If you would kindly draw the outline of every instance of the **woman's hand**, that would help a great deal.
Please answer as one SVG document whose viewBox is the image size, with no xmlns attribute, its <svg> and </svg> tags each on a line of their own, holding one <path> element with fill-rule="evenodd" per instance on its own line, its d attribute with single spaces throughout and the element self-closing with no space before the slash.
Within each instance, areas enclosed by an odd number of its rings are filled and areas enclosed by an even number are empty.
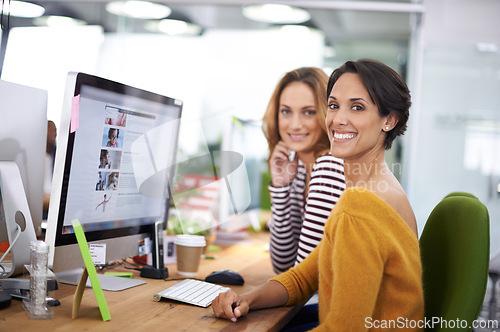
<svg viewBox="0 0 500 332">
<path fill-rule="evenodd" d="M 247 314 L 249 310 L 249 306 L 244 296 L 240 296 L 231 290 L 227 292 L 219 294 L 217 298 L 212 301 L 212 308 L 215 316 L 219 318 L 224 318 L 236 322 L 237 318 L 241 317 Z"/>
<path fill-rule="evenodd" d="M 282 306 L 286 304 L 288 300 L 288 293 L 285 287 L 277 281 L 271 280 L 249 292 L 242 295 L 237 294 L 231 290 L 225 293 L 221 293 L 212 302 L 212 308 L 216 317 L 230 320 L 234 322 L 240 317 L 245 316 L 249 311 L 251 306 L 252 310 Z"/>
<path fill-rule="evenodd" d="M 270 174 L 272 179 L 272 185 L 275 187 L 280 187 L 285 186 L 292 182 L 297 172 L 298 162 L 298 158 L 297 154 L 292 161 L 288 160 L 291 153 L 281 140 L 275 147 L 273 152 L 270 158 L 269 163 Z"/>
</svg>

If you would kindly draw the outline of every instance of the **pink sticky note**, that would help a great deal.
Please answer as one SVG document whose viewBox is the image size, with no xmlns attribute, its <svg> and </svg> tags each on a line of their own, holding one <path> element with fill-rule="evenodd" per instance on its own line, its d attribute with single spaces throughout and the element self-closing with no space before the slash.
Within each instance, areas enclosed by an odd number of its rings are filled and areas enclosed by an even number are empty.
<svg viewBox="0 0 500 332">
<path fill-rule="evenodd" d="M 77 95 L 72 98 L 71 112 L 70 127 L 70 133 L 74 133 L 79 127 L 79 113 L 80 95 Z"/>
</svg>

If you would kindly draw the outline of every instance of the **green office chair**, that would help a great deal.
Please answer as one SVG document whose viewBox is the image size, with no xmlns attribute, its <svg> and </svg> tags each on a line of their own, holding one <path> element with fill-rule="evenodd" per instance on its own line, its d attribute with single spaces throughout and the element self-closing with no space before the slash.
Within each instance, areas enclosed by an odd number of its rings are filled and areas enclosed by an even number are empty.
<svg viewBox="0 0 500 332">
<path fill-rule="evenodd" d="M 493 321 L 497 320 L 496 310 L 497 312 L 497 301 L 496 296 L 497 298 L 496 286 L 500 279 L 500 253 L 498 253 L 490 260 L 489 269 L 489 276 L 491 280 L 491 294 L 488 311 L 488 320 Z"/>
<path fill-rule="evenodd" d="M 489 216 L 487 208 L 473 195 L 465 193 L 452 193 L 444 198 L 431 212 L 420 238 L 420 245 L 422 262 L 425 310 L 425 316 L 428 321 L 440 321 L 426 331 L 456 330 L 445 323 L 458 320 L 467 322 L 467 326 L 472 326 L 472 322 L 477 318 L 481 310 L 486 290 L 489 264 Z"/>
<path fill-rule="evenodd" d="M 457 196 L 469 197 L 472 198 L 476 199 L 478 198 L 474 195 L 470 193 L 466 192 L 453 192 L 445 196 L 445 198 Z"/>
</svg>

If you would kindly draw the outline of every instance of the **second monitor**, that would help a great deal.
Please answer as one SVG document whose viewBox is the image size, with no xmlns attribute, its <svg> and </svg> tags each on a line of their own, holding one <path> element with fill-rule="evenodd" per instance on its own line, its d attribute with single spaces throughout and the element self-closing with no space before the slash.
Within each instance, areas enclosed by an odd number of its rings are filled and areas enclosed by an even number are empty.
<svg viewBox="0 0 500 332">
<path fill-rule="evenodd" d="M 70 220 L 79 219 L 89 243 L 105 244 L 106 262 L 137 255 L 140 238 L 149 237 L 156 221 L 164 219 L 169 207 L 168 188 L 174 174 L 179 126 L 182 107 L 182 101 L 95 76 L 81 73 L 69 73 L 58 139 L 53 182 L 47 228 L 46 241 L 51 247 L 52 256 L 49 262 L 56 274 L 84 265 L 79 251 Z"/>
</svg>

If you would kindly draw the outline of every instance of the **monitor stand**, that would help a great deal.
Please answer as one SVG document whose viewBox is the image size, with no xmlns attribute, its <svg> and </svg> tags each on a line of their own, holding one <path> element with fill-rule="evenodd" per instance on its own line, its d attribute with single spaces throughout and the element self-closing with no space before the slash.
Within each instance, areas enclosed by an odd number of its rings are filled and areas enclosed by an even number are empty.
<svg viewBox="0 0 500 332">
<path fill-rule="evenodd" d="M 24 266 L 30 263 L 30 243 L 37 240 L 20 172 L 16 163 L 12 161 L 0 161 L 0 242 L 8 242 L 11 247 L 11 260 L 10 269 L 5 271 L 2 277 L 6 277 L 18 275 L 24 273 Z"/>
<path fill-rule="evenodd" d="M 100 283 L 103 290 L 112 291 L 119 291 L 141 285 L 146 283 L 146 281 L 142 280 L 113 276 L 101 274 L 98 274 L 98 278 Z M 83 268 L 78 268 L 70 270 L 57 272 L 55 274 L 57 281 L 63 283 L 73 285 L 78 285 L 80 279 L 83 272 Z M 90 279 L 87 278 L 86 287 L 92 287 L 91 284 Z"/>
</svg>

